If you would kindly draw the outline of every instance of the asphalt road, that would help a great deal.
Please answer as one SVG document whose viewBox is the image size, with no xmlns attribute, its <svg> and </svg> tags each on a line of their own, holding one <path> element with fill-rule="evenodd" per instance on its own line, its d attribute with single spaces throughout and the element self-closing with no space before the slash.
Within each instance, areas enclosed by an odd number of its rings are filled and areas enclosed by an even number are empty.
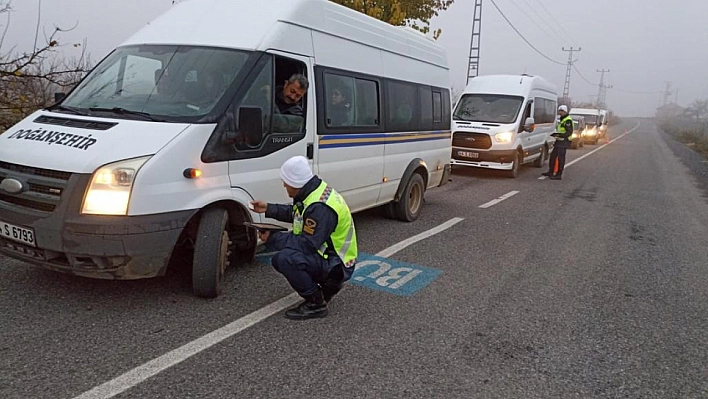
<svg viewBox="0 0 708 399">
<path fill-rule="evenodd" d="M 373 254 L 457 217 L 465 220 L 390 255 L 391 261 L 426 267 L 440 274 L 408 297 L 351 283 L 331 304 L 329 318 L 299 323 L 282 318 L 282 312 L 254 320 L 253 325 L 168 364 L 148 378 L 128 379 L 128 385 L 112 392 L 119 398 L 432 398 L 708 398 L 708 198 L 698 181 L 708 162 L 681 163 L 688 156 L 646 120 L 628 134 L 640 121 L 629 120 L 609 130 L 613 143 L 568 151 L 568 163 L 590 154 L 567 167 L 562 182 L 538 178 L 543 170 L 524 166 L 516 180 L 486 170 L 456 169 L 451 185 L 429 191 L 421 219 L 409 224 L 387 220 L 376 210 L 356 215 L 360 251 Z M 285 280 L 265 264 L 244 265 L 229 271 L 224 295 L 211 301 L 191 296 L 189 277 L 178 271 L 160 279 L 127 282 L 99 281 L 63 275 L 0 257 L 0 398 L 75 398 L 121 376 L 180 347 L 292 294 Z M 495 204 L 479 207 L 513 191 L 518 192 Z"/>
</svg>

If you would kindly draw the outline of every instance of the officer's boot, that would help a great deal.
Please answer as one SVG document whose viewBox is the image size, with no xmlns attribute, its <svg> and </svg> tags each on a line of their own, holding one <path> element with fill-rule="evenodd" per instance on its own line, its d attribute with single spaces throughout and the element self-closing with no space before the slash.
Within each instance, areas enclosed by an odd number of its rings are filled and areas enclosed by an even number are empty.
<svg viewBox="0 0 708 399">
<path fill-rule="evenodd" d="M 304 302 L 295 308 L 288 310 L 285 314 L 286 319 L 301 320 L 315 318 L 322 318 L 327 316 L 328 312 L 327 305 L 324 299 L 322 291 L 318 289 L 318 291 L 312 295 L 304 296 L 306 302 Z"/>
<path fill-rule="evenodd" d="M 342 287 L 342 283 L 338 283 L 326 282 L 322 287 L 323 298 L 326 303 L 330 303 L 333 297 L 340 291 Z"/>
</svg>

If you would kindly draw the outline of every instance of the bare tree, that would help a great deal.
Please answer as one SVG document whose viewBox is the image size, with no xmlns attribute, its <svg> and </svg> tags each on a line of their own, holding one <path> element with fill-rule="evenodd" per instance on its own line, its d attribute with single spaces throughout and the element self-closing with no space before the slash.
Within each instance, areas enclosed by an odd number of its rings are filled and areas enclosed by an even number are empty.
<svg viewBox="0 0 708 399">
<path fill-rule="evenodd" d="M 695 100 L 685 111 L 686 115 L 693 117 L 698 121 L 707 117 L 708 117 L 708 100 Z"/>
<path fill-rule="evenodd" d="M 66 92 L 77 83 L 90 68 L 91 63 L 85 51 L 85 43 L 76 43 L 71 46 L 82 49 L 80 56 L 68 59 L 60 57 L 56 50 L 62 46 L 59 41 L 60 34 L 75 28 L 65 29 L 55 26 L 51 32 L 40 39 L 41 0 L 38 3 L 38 13 L 34 36 L 34 44 L 31 51 L 19 52 L 15 47 L 5 50 L 3 46 L 10 23 L 12 10 L 10 0 L 0 0 L 0 20 L 5 19 L 4 26 L 0 25 L 2 32 L 0 39 L 0 133 L 15 123 L 38 109 L 51 105 L 54 101 L 54 92 Z"/>
</svg>

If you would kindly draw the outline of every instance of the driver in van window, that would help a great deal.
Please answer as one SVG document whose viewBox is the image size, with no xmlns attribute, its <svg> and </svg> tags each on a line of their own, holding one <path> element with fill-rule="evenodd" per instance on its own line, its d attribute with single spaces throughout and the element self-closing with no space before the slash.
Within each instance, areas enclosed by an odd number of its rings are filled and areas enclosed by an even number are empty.
<svg viewBox="0 0 708 399">
<path fill-rule="evenodd" d="M 301 102 L 309 87 L 309 83 L 306 77 L 300 74 L 293 74 L 289 79 L 285 81 L 283 86 L 276 87 L 274 99 L 275 104 L 272 125 L 272 131 L 275 133 L 301 133 L 304 127 L 304 111 Z"/>
<path fill-rule="evenodd" d="M 309 83 L 306 77 L 301 74 L 293 74 L 289 79 L 285 81 L 283 86 L 276 87 L 275 105 L 276 105 L 276 113 L 287 115 L 304 116 L 303 108 L 300 104 L 309 87 Z"/>
</svg>

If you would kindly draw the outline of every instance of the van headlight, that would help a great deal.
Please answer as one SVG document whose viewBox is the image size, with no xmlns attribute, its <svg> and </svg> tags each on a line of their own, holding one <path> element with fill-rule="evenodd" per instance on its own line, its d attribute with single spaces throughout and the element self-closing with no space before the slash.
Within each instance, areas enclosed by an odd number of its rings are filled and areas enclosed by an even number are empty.
<svg viewBox="0 0 708 399">
<path fill-rule="evenodd" d="M 510 131 L 508 132 L 497 133 L 494 137 L 496 141 L 500 143 L 507 143 L 511 142 L 513 136 L 513 132 Z"/>
<path fill-rule="evenodd" d="M 93 173 L 90 185 L 84 199 L 82 206 L 82 214 L 107 215 L 127 215 L 130 197 L 134 181 L 137 174 L 140 169 L 152 156 L 147 156 L 113 163 L 101 167 Z"/>
</svg>

